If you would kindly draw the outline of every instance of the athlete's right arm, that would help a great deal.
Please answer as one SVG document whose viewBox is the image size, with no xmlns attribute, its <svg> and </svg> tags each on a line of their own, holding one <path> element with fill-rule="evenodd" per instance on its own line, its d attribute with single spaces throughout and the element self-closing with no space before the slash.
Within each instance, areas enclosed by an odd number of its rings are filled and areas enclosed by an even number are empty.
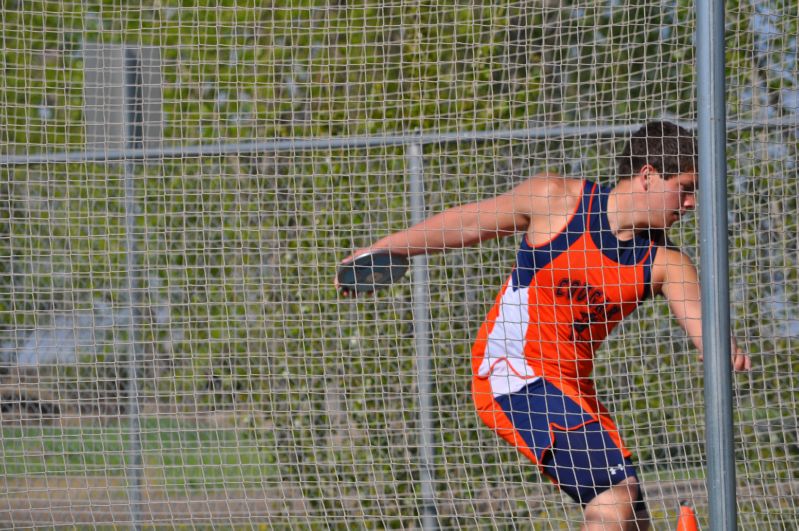
<svg viewBox="0 0 799 531">
<path fill-rule="evenodd" d="M 360 249 L 342 261 L 345 263 L 357 255 L 370 250 L 384 250 L 407 256 L 437 252 L 474 245 L 485 240 L 507 236 L 527 229 L 536 210 L 543 214 L 549 207 L 547 196 L 552 180 L 561 178 L 548 175 L 538 175 L 522 183 L 508 192 L 492 198 L 451 208 L 435 215 L 407 229 L 394 233 L 379 240 L 367 248 Z"/>
</svg>

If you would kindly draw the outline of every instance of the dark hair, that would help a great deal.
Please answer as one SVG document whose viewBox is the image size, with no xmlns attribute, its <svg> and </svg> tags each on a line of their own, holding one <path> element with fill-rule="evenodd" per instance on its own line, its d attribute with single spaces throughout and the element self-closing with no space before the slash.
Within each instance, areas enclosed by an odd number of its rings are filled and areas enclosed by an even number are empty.
<svg viewBox="0 0 799 531">
<path fill-rule="evenodd" d="M 620 178 L 630 177 L 638 173 L 642 168 L 648 164 L 655 168 L 663 177 L 671 177 L 683 173 L 696 171 L 698 167 L 698 150 L 694 134 L 686 129 L 669 122 L 650 122 L 632 134 L 622 154 L 617 158 L 618 174 Z"/>
</svg>

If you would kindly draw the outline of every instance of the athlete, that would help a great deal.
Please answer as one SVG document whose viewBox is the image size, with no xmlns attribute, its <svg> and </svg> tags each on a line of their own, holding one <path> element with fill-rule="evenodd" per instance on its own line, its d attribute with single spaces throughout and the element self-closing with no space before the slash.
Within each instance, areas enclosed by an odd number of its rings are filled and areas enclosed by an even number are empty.
<svg viewBox="0 0 799 531">
<path fill-rule="evenodd" d="M 612 330 L 647 298 L 664 295 L 672 312 L 702 356 L 701 307 L 697 271 L 690 259 L 667 240 L 665 232 L 696 204 L 697 154 L 695 137 L 688 131 L 669 122 L 651 122 L 633 134 L 618 161 L 618 182 L 611 188 L 586 180 L 540 173 L 498 197 L 448 209 L 410 228 L 388 236 L 344 259 L 345 263 L 364 251 L 381 249 L 408 256 L 474 245 L 484 240 L 524 232 L 514 266 L 478 334 L 472 350 L 473 398 L 481 420 L 538 466 L 541 472 L 584 508 L 585 529 L 648 529 L 649 518 L 634 464 L 609 413 L 597 399 L 592 376 L 594 354 Z M 737 371 L 750 370 L 750 358 L 733 341 L 732 368 Z"/>
</svg>

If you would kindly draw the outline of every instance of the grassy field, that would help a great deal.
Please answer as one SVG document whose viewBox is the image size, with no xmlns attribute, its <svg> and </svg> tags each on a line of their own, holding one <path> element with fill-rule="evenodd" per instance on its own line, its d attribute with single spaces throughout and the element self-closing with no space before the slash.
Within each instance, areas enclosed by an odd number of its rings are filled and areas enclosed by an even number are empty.
<svg viewBox="0 0 799 531">
<path fill-rule="evenodd" d="M 272 430 L 211 426 L 207 423 L 158 417 L 148 417 L 141 420 L 141 453 L 145 480 L 149 488 L 162 489 L 169 493 L 189 494 L 193 491 L 258 488 L 280 481 L 279 458 L 271 449 L 276 446 Z M 0 471 L 8 482 L 24 478 L 103 477 L 107 480 L 124 480 L 132 458 L 130 428 L 126 423 L 120 422 L 111 424 L 86 426 L 45 426 L 3 427 L 0 451 Z M 644 473 L 642 479 L 647 482 L 695 480 L 704 481 L 704 468 L 676 469 L 669 468 Z"/>
<path fill-rule="evenodd" d="M 350 520 L 344 514 L 305 504 L 296 484 L 289 486 L 291 473 L 274 450 L 279 444 L 275 430 L 217 426 L 209 422 L 160 417 L 143 417 L 141 424 L 141 451 L 143 466 L 144 519 L 153 524 L 164 522 L 222 521 L 232 524 L 266 522 L 289 526 L 292 518 L 310 522 L 324 514 L 345 526 Z M 128 424 L 119 422 L 99 425 L 3 427 L 0 463 L 6 507 L 0 509 L 0 520 L 36 524 L 93 521 L 114 524 L 129 518 L 127 467 L 130 463 L 131 447 Z M 666 468 L 641 475 L 653 520 L 671 526 L 679 500 L 688 499 L 706 516 L 705 470 L 699 468 L 683 469 Z M 741 487 L 741 519 L 759 522 L 767 513 L 772 521 L 795 522 L 795 514 L 788 505 L 789 498 L 777 497 L 768 502 L 762 489 L 796 488 L 794 482 L 779 481 L 769 486 L 746 485 Z M 562 506 L 554 490 L 543 490 L 538 497 L 532 488 L 524 500 L 543 515 L 549 515 L 555 506 L 567 510 L 566 517 L 580 520 L 576 506 Z M 438 502 L 445 508 L 457 502 L 442 492 Z M 747 468 L 739 463 L 739 475 L 746 478 Z M 407 521 L 408 515 L 394 515 L 398 522 Z M 375 507 L 377 521 L 381 512 Z M 526 479 L 535 483 L 535 476 Z"/>
<path fill-rule="evenodd" d="M 141 451 L 145 482 L 150 489 L 162 489 L 170 493 L 187 493 L 202 490 L 257 488 L 280 478 L 274 454 L 265 449 L 273 446 L 263 444 L 268 434 L 243 429 L 210 427 L 173 419 L 147 418 L 142 420 Z M 131 459 L 131 444 L 128 425 L 121 423 L 111 425 L 71 427 L 48 426 L 6 427 L 2 429 L 3 444 L 0 448 L 0 472 L 7 482 L 25 478 L 101 477 L 109 480 L 125 480 L 127 466 Z"/>
<path fill-rule="evenodd" d="M 211 423 L 160 417 L 145 417 L 141 421 L 143 470 L 142 496 L 146 501 L 141 516 L 148 525 L 212 522 L 235 526 L 268 522 L 270 526 L 291 528 L 290 522 L 303 521 L 313 528 L 322 511 L 327 525 L 343 529 L 352 522 L 344 515 L 300 502 L 300 493 L 290 488 L 285 463 L 281 474 L 275 430 L 215 426 Z M 130 462 L 131 443 L 127 423 L 118 422 L 100 425 L 3 427 L 0 451 L 0 471 L 3 475 L 7 509 L 0 508 L 0 521 L 28 522 L 32 525 L 66 524 L 91 521 L 113 527 L 129 518 L 127 466 Z M 560 497 L 552 490 L 545 489 L 546 496 L 530 498 L 530 517 L 543 525 L 541 518 L 560 506 Z M 674 480 L 680 485 L 697 482 L 696 471 L 685 471 L 678 479 L 652 473 L 647 479 L 657 492 Z M 673 488 L 666 487 L 670 501 L 653 504 L 653 517 L 662 521 L 672 521 Z M 439 503 L 444 511 L 460 502 L 441 492 Z M 565 526 L 564 518 L 580 519 L 576 505 L 555 519 Z M 414 516 L 394 514 L 396 522 L 411 522 Z M 376 521 L 382 521 L 381 511 L 374 507 Z"/>
</svg>

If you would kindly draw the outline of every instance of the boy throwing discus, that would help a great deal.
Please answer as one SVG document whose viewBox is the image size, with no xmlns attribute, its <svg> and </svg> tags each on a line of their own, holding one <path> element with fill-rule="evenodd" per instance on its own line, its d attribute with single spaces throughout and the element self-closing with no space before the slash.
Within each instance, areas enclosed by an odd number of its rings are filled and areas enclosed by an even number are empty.
<svg viewBox="0 0 799 531">
<path fill-rule="evenodd" d="M 548 174 L 537 175 L 497 197 L 448 209 L 410 228 L 388 236 L 344 259 L 345 265 L 361 254 L 378 250 L 405 257 L 473 245 L 485 240 L 524 232 L 516 257 L 516 262 L 479 331 L 472 350 L 472 394 L 478 414 L 484 423 L 533 462 L 545 476 L 584 508 L 585 529 L 648 529 L 649 519 L 632 456 L 607 410 L 599 403 L 591 376 L 595 352 L 614 328 L 648 298 L 659 295 L 666 297 L 671 311 L 702 356 L 701 309 L 697 270 L 689 258 L 666 239 L 666 231 L 696 204 L 697 143 L 691 132 L 668 122 L 652 122 L 633 134 L 618 161 L 618 182 L 610 188 L 591 181 Z M 732 366 L 735 371 L 750 370 L 750 359 L 733 343 Z"/>
</svg>

